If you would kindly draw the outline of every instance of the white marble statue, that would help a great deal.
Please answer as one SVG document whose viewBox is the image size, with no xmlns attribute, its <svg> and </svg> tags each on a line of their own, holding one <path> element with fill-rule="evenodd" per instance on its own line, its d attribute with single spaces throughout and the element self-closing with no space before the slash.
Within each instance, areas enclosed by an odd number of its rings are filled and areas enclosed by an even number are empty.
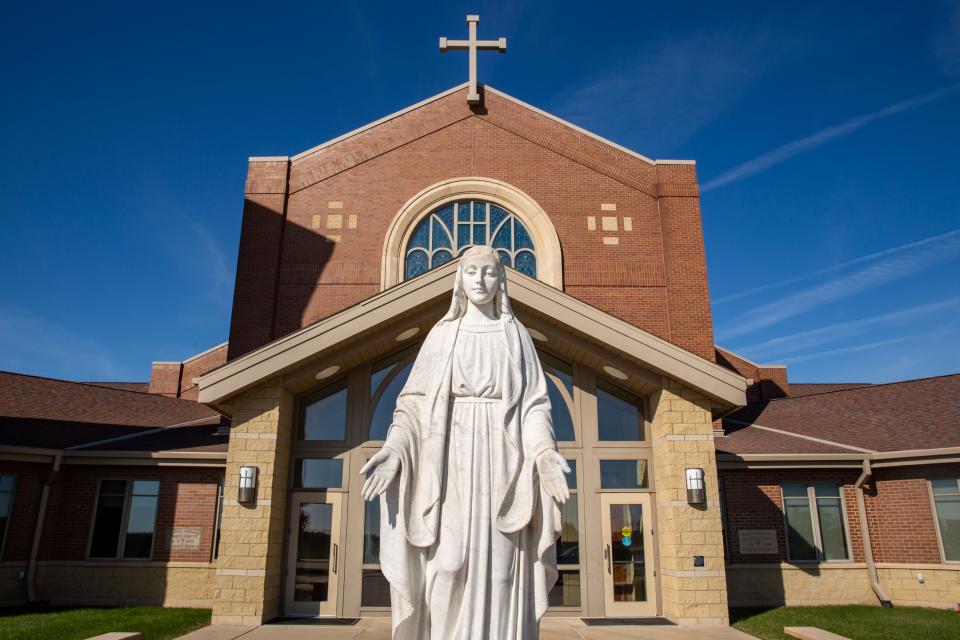
<svg viewBox="0 0 960 640">
<path fill-rule="evenodd" d="M 513 315 L 507 294 L 505 269 L 491 247 L 473 247 L 465 253 L 457 271 L 450 310 L 427 335 L 399 398 L 385 444 L 364 467 L 364 499 L 381 498 L 380 563 L 391 589 L 394 640 L 530 640 L 538 637 L 539 620 L 548 606 L 548 593 L 557 580 L 555 542 L 561 529 L 559 508 L 569 497 L 565 474 L 571 471 L 556 447 L 545 377 L 529 333 Z"/>
</svg>

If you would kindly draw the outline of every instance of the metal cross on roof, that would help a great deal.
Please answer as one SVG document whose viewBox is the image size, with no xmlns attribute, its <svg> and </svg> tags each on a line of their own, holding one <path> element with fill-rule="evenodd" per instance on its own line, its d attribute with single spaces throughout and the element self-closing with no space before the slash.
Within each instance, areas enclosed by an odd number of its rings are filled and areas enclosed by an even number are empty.
<svg viewBox="0 0 960 640">
<path fill-rule="evenodd" d="M 467 50 L 469 61 L 469 89 L 467 100 L 469 104 L 477 104 L 481 101 L 477 88 L 477 50 L 496 50 L 503 54 L 506 50 L 507 44 L 506 38 L 500 38 L 496 40 L 477 40 L 477 29 L 479 22 L 479 15 L 467 15 L 469 34 L 469 40 L 449 40 L 445 37 L 440 37 L 439 47 L 442 53 L 449 49 L 456 50 Z"/>
</svg>

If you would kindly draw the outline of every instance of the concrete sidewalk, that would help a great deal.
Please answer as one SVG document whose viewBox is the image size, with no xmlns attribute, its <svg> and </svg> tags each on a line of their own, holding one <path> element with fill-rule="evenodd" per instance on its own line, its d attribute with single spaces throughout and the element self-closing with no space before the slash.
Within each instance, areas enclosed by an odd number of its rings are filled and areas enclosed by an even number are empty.
<svg viewBox="0 0 960 640">
<path fill-rule="evenodd" d="M 273 624 L 257 627 L 211 626 L 183 636 L 178 640 L 390 640 L 390 618 L 364 618 L 354 625 L 333 625 L 329 626 L 302 624 Z M 729 627 L 619 626 L 587 626 L 578 618 L 561 618 L 553 617 L 544 619 L 541 625 L 540 640 L 756 640 L 751 636 Z"/>
</svg>

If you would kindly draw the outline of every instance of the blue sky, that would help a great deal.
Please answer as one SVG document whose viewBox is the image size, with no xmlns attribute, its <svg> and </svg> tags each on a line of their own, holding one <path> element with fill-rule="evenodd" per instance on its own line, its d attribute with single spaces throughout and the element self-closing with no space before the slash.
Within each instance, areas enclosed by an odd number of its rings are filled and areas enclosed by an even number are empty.
<svg viewBox="0 0 960 640">
<path fill-rule="evenodd" d="M 0 64 L 5 82 L 0 108 L 0 269 L 0 368 L 71 379 L 144 380 L 151 360 L 178 360 L 227 339 L 247 156 L 293 154 L 466 80 L 465 54 L 437 52 L 438 36 L 464 37 L 466 13 L 481 14 L 480 37 L 509 37 L 508 53 L 480 55 L 480 80 L 651 157 L 697 160 L 717 342 L 757 361 L 789 364 L 792 381 L 887 381 L 960 371 L 960 36 L 960 2 L 739 3 L 379 3 L 4 3 L 0 9 Z"/>
</svg>

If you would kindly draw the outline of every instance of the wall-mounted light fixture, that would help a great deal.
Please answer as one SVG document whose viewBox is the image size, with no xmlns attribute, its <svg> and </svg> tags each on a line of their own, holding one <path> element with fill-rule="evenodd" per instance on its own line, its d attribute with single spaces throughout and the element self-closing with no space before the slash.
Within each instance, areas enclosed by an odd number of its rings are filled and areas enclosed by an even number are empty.
<svg viewBox="0 0 960 640">
<path fill-rule="evenodd" d="M 692 505 L 702 505 L 706 503 L 704 472 L 703 468 L 686 468 L 686 480 L 687 502 Z"/>
<path fill-rule="evenodd" d="M 256 494 L 258 474 L 258 468 L 251 466 L 243 466 L 240 470 L 240 480 L 237 501 L 242 504 L 249 504 L 256 502 Z"/>
</svg>

